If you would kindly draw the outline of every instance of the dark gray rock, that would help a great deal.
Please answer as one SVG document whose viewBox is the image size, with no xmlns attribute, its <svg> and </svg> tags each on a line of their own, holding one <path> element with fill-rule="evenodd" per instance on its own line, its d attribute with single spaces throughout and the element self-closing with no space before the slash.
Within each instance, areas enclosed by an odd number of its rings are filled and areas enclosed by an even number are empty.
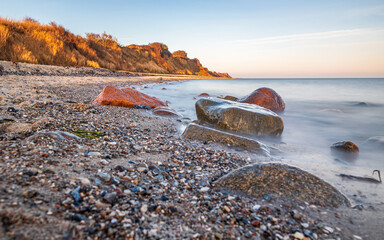
<svg viewBox="0 0 384 240">
<path fill-rule="evenodd" d="M 218 130 L 204 126 L 191 123 L 185 130 L 182 135 L 184 138 L 193 139 L 205 141 L 212 141 L 231 145 L 235 147 L 240 147 L 249 151 L 256 152 L 262 152 L 269 153 L 267 146 L 255 140 L 248 138 L 228 133 Z"/>
<path fill-rule="evenodd" d="M 268 163 L 266 164 L 253 164 L 237 169 L 222 177 L 215 182 L 216 187 L 223 190 L 239 194 L 243 194 L 258 198 L 262 198 L 267 195 L 271 198 L 276 198 L 285 200 L 289 200 L 322 204 L 333 206 L 345 205 L 350 206 L 350 202 L 345 196 L 332 186 L 319 178 L 305 171 L 289 165 L 274 163 Z"/>
<path fill-rule="evenodd" d="M 263 135 L 280 136 L 284 128 L 283 119 L 272 111 L 256 105 L 243 103 L 239 103 L 222 99 L 214 98 L 204 98 L 196 101 L 196 112 L 198 119 L 215 125 L 221 129 L 242 133 L 257 135 Z"/>
</svg>

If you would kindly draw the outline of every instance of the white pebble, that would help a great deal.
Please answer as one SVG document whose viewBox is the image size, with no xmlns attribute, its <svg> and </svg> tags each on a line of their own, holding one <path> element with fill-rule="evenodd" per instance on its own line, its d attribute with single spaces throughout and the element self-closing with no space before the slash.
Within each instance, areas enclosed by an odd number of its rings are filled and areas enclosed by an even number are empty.
<svg viewBox="0 0 384 240">
<path fill-rule="evenodd" d="M 199 190 L 202 192 L 207 192 L 211 189 L 208 187 L 204 187 Z"/>
<path fill-rule="evenodd" d="M 141 208 L 140 209 L 140 210 L 143 214 L 147 212 L 148 208 L 148 205 L 147 204 L 143 204 Z"/>
<path fill-rule="evenodd" d="M 251 208 L 255 211 L 259 210 L 261 206 L 262 205 L 255 204 L 257 205 L 255 205 Z"/>
<path fill-rule="evenodd" d="M 327 233 L 333 233 L 334 231 L 334 229 L 330 227 L 326 226 L 323 228 Z"/>
<path fill-rule="evenodd" d="M 296 233 L 292 236 L 296 239 L 301 239 L 299 240 L 304 239 L 304 235 L 303 234 L 299 232 L 294 232 Z"/>
</svg>

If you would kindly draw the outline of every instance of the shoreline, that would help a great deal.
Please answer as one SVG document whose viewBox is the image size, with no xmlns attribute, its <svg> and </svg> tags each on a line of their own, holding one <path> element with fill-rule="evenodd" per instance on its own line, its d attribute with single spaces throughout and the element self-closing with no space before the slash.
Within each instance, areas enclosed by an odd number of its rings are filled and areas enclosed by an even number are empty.
<svg viewBox="0 0 384 240">
<path fill-rule="evenodd" d="M 151 73 L 133 72 L 125 71 L 113 71 L 108 69 L 102 68 L 80 67 L 67 67 L 50 65 L 46 65 L 27 63 L 20 62 L 12 63 L 14 62 L 0 60 L 0 75 L 20 75 L 43 76 L 45 75 L 50 76 L 78 76 L 82 77 L 87 76 L 97 76 L 104 77 L 108 76 L 121 77 L 141 77 L 148 78 L 152 81 L 166 80 L 171 81 L 176 79 L 185 80 L 215 79 L 227 79 L 222 77 L 218 77 L 195 75 L 185 75 L 171 74 Z"/>
<path fill-rule="evenodd" d="M 144 110 L 92 105 L 91 103 L 107 84 L 114 84 L 119 87 L 158 82 L 158 76 L 57 76 L 53 73 L 47 76 L 1 75 L 0 113 L 3 119 L 13 119 L 11 123 L 1 122 L 2 127 L 9 124 L 19 124 L 16 128 L 1 133 L 0 190 L 0 235 L 7 239 L 31 239 L 44 236 L 48 239 L 76 238 L 154 238 L 223 239 L 239 237 L 244 238 L 292 237 L 298 232 L 305 232 L 317 235 L 319 239 L 329 238 L 354 239 L 380 239 L 383 230 L 379 227 L 380 221 L 375 221 L 381 211 L 368 208 L 359 210 L 345 207 L 334 208 L 298 202 L 282 201 L 275 199 L 255 199 L 218 192 L 214 188 L 214 179 L 250 163 L 245 157 L 228 152 L 216 144 L 207 144 L 181 139 L 177 130 L 181 124 L 176 119 L 155 116 Z M 43 130 L 73 132 L 79 130 L 106 134 L 100 138 L 61 139 L 35 134 Z M 170 80 L 164 77 L 161 81 L 179 81 L 172 76 Z M 62 67 L 54 67 L 54 71 L 64 71 Z M 104 177 L 109 181 L 97 182 Z M 208 186 L 208 192 L 202 189 Z"/>
</svg>

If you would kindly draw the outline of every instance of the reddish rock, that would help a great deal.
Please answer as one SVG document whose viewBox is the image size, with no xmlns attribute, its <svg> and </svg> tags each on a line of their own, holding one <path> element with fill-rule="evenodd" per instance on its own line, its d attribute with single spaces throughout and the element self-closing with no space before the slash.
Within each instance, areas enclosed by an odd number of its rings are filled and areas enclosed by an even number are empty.
<svg viewBox="0 0 384 240">
<path fill-rule="evenodd" d="M 353 153 L 355 154 L 359 152 L 359 149 L 357 145 L 350 141 L 340 141 L 342 142 L 337 142 L 333 144 L 332 143 L 331 149 L 345 152 L 349 153 Z"/>
<path fill-rule="evenodd" d="M 199 97 L 207 97 L 211 96 L 207 93 L 201 93 L 201 94 L 197 96 Z"/>
<path fill-rule="evenodd" d="M 165 115 L 178 116 L 182 116 L 174 110 L 168 107 L 165 107 L 161 106 L 159 107 L 155 107 L 157 108 L 153 109 L 153 113 L 157 115 Z"/>
<path fill-rule="evenodd" d="M 99 95 L 93 102 L 93 104 L 102 105 L 106 105 L 126 107 L 132 108 L 135 105 L 146 105 L 152 107 L 150 108 L 155 108 L 159 106 L 166 106 L 168 104 L 154 97 L 145 94 L 131 88 L 126 88 L 118 89 L 111 85 L 107 85 Z"/>
<path fill-rule="evenodd" d="M 278 94 L 273 90 L 269 88 L 259 88 L 253 92 L 249 95 L 239 99 L 238 101 L 242 103 L 244 103 L 255 104 L 271 110 L 274 111 L 283 111 L 285 108 L 285 103 L 279 94 Z"/>
</svg>

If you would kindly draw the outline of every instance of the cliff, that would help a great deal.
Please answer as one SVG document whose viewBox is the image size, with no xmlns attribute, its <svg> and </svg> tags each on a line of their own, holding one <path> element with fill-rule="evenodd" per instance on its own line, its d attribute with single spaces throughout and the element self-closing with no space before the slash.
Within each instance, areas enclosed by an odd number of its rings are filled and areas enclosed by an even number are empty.
<svg viewBox="0 0 384 240">
<path fill-rule="evenodd" d="M 171 53 L 166 45 L 161 43 L 154 43 L 147 45 L 136 45 L 122 46 L 118 43 L 117 39 L 105 33 L 100 35 L 91 33 L 87 34 L 85 38 L 71 33 L 63 27 L 53 23 L 46 25 L 41 24 L 32 19 L 26 19 L 18 21 L 0 18 L 0 60 L 44 64 L 49 65 L 70 66 L 104 68 L 112 70 L 121 70 L 133 72 L 178 74 L 220 77 L 231 78 L 227 73 L 219 73 L 210 71 L 202 65 L 198 59 L 191 59 L 187 57 L 187 53 L 181 50 Z"/>
</svg>

